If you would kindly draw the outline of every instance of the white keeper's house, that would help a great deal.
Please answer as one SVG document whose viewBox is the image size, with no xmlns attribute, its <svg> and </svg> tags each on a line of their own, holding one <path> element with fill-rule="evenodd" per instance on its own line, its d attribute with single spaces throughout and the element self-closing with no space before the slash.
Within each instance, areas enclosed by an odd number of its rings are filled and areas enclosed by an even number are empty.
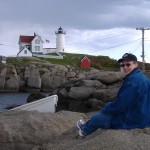
<svg viewBox="0 0 150 150">
<path fill-rule="evenodd" d="M 24 35 L 20 35 L 18 45 L 19 43 L 19 53 L 16 55 L 19 57 L 27 56 L 29 57 L 36 56 L 43 57 L 41 56 L 45 57 L 45 54 L 52 53 L 57 52 L 55 53 L 64 52 L 65 48 L 65 36 L 66 32 L 60 27 L 56 32 L 55 30 L 56 38 L 56 48 L 43 48 L 44 42 L 41 37 L 37 34 L 35 32 L 33 36 Z"/>
</svg>

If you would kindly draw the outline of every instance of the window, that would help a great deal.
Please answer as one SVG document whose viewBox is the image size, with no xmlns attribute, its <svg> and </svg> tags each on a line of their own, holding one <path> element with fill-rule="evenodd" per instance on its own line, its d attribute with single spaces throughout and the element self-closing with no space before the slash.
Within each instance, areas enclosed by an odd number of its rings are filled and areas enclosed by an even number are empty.
<svg viewBox="0 0 150 150">
<path fill-rule="evenodd" d="M 35 42 L 35 44 L 40 44 L 40 40 L 38 39 L 36 39 Z"/>
<path fill-rule="evenodd" d="M 24 50 L 24 54 L 27 54 L 27 50 Z"/>
<path fill-rule="evenodd" d="M 35 46 L 35 51 L 40 51 L 40 46 Z"/>
</svg>

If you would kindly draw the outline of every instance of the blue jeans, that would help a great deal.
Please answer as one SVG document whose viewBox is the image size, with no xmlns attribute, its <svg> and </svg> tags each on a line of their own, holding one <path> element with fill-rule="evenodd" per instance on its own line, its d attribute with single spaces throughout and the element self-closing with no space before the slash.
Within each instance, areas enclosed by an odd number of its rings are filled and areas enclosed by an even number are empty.
<svg viewBox="0 0 150 150">
<path fill-rule="evenodd" d="M 84 135 L 88 135 L 100 128 L 106 129 L 110 128 L 111 121 L 112 117 L 111 115 L 107 115 L 100 112 L 97 113 L 91 116 L 91 118 L 86 122 L 85 123 L 83 126 L 82 130 L 84 134 Z"/>
</svg>

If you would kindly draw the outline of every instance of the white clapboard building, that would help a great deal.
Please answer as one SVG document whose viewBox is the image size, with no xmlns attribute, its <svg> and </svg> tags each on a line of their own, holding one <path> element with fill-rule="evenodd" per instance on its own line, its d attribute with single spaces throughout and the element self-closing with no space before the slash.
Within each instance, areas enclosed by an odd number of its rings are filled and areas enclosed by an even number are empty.
<svg viewBox="0 0 150 150">
<path fill-rule="evenodd" d="M 57 52 L 55 53 L 64 52 L 65 48 L 65 36 L 66 32 L 60 27 L 56 32 L 55 30 L 56 38 L 56 48 L 52 48 L 48 47 L 49 48 L 43 48 L 44 42 L 41 37 L 37 34 L 35 32 L 33 36 L 24 35 L 20 35 L 18 45 L 19 43 L 19 51 L 17 55 L 19 57 L 27 56 L 31 57 L 35 55 L 40 55 L 40 56 L 45 54 L 52 53 Z"/>
</svg>

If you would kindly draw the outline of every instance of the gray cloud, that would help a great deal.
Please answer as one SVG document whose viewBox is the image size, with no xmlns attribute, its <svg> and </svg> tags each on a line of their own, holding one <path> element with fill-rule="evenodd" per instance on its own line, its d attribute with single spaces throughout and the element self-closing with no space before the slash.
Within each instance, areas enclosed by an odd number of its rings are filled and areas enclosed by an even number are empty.
<svg viewBox="0 0 150 150">
<path fill-rule="evenodd" d="M 34 23 L 36 24 L 54 26 L 62 25 L 68 27 L 76 28 L 81 29 L 99 29 L 119 27 L 134 27 L 138 25 L 144 25 L 149 23 L 150 12 L 149 14 L 150 2 L 147 0 L 118 0 L 80 0 L 43 0 L 45 1 L 29 0 L 24 1 L 18 0 L 4 0 L 0 2 L 0 15 L 1 21 L 10 21 L 19 23 L 22 22 Z"/>
<path fill-rule="evenodd" d="M 21 34 L 27 35 L 31 35 L 35 32 L 41 36 L 43 40 L 50 39 L 50 43 L 54 48 L 55 44 L 55 32 L 61 25 L 66 31 L 66 43 L 67 51 L 74 52 L 99 52 L 96 54 L 110 55 L 117 58 L 117 54 L 120 55 L 127 49 L 127 47 L 123 48 L 121 46 L 122 51 L 117 51 L 119 48 L 116 51 L 105 53 L 107 51 L 100 51 L 115 46 L 120 45 L 125 42 L 129 42 L 136 39 L 140 37 L 141 39 L 141 31 L 136 31 L 136 27 L 146 27 L 150 26 L 150 0 L 84 0 L 25 0 L 27 1 L 19 0 L 0 0 L 0 44 L 4 42 L 4 46 L 0 46 L 4 53 L 11 53 L 16 54 L 18 51 L 18 39 Z M 107 36 L 121 33 L 125 30 L 128 30 L 128 34 L 116 37 L 112 37 L 108 39 L 102 38 L 103 36 L 107 35 Z M 139 40 L 131 50 L 134 50 L 139 44 Z M 138 52 L 139 57 L 141 55 L 140 52 Z"/>
</svg>

